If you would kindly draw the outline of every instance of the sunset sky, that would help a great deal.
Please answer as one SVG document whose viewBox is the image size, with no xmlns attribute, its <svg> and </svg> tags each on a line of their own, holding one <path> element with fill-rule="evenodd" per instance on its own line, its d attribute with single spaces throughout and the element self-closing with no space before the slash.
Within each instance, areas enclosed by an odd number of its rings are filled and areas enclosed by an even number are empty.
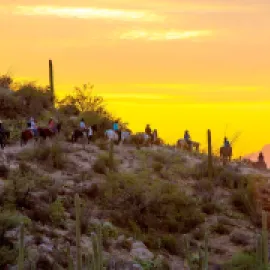
<svg viewBox="0 0 270 270">
<path fill-rule="evenodd" d="M 214 147 L 219 147 L 226 132 L 230 140 L 238 131 L 242 134 L 235 143 L 235 155 L 241 155 L 258 150 L 270 140 L 270 0 L 236 0 L 232 1 L 218 0 L 154 0 L 72 0 L 42 0 L 1 0 L 0 7 L 1 45 L 0 56 L 0 73 L 9 73 L 20 79 L 35 80 L 41 84 L 48 84 L 48 58 L 53 60 L 55 71 L 55 85 L 58 95 L 64 95 L 70 92 L 74 86 L 89 82 L 95 85 L 94 92 L 105 97 L 109 110 L 129 123 L 131 128 L 136 131 L 143 130 L 147 123 L 158 129 L 160 135 L 168 142 L 172 143 L 182 137 L 185 129 L 190 130 L 191 138 L 205 145 L 206 141 L 206 132 L 209 127 L 212 131 Z"/>
</svg>

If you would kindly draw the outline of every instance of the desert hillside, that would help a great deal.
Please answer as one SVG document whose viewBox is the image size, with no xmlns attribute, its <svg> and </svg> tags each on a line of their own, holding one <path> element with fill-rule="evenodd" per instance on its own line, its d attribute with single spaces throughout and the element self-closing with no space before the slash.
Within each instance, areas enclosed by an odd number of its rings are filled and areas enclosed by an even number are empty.
<svg viewBox="0 0 270 270">
<path fill-rule="evenodd" d="M 203 249 L 205 233 L 208 235 L 209 269 L 251 269 L 256 248 L 256 233 L 260 232 L 260 214 L 257 210 L 255 187 L 255 183 L 265 183 L 268 172 L 261 173 L 238 163 L 233 163 L 224 167 L 215 159 L 214 179 L 210 181 L 207 177 L 207 157 L 201 154 L 182 151 L 169 146 L 137 147 L 131 144 L 115 145 L 112 149 L 107 141 L 101 140 L 88 144 L 83 142 L 72 144 L 63 140 L 60 135 L 53 140 L 40 143 L 30 142 L 25 148 L 15 144 L 5 148 L 1 153 L 1 176 L 0 187 L 1 199 L 0 226 L 1 230 L 0 269 L 17 269 L 5 267 L 17 264 L 18 251 L 20 239 L 20 225 L 24 221 L 24 265 L 27 270 L 31 265 L 37 269 L 68 269 L 70 262 L 76 263 L 77 246 L 76 237 L 76 211 L 74 198 L 77 193 L 81 201 L 80 238 L 82 257 L 87 258 L 95 251 L 96 245 L 93 246 L 93 234 L 101 230 L 103 262 L 107 269 L 193 269 L 199 269 L 199 248 Z M 251 268 L 235 268 L 240 263 Z M 193 265 L 189 268 L 188 261 Z"/>
</svg>

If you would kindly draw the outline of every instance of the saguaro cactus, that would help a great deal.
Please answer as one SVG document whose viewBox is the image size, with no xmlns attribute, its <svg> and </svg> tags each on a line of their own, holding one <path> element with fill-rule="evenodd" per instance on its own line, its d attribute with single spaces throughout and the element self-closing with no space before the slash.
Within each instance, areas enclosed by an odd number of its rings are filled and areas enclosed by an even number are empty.
<svg viewBox="0 0 270 270">
<path fill-rule="evenodd" d="M 209 179 L 212 179 L 213 177 L 213 167 L 212 152 L 211 136 L 211 131 L 212 130 L 208 129 L 208 175 Z"/>
<path fill-rule="evenodd" d="M 49 60 L 49 79 L 50 83 L 51 97 L 52 106 L 54 107 L 55 98 L 54 87 L 54 82 L 53 71 L 53 67 L 52 60 Z"/>
<path fill-rule="evenodd" d="M 208 270 L 208 234 L 206 231 L 204 239 L 204 255 L 202 263 L 202 270 Z"/>
<path fill-rule="evenodd" d="M 109 169 L 112 170 L 114 169 L 114 143 L 111 139 L 109 147 Z"/>
<path fill-rule="evenodd" d="M 70 246 L 68 245 L 67 251 L 68 259 L 68 270 L 74 270 L 73 263 L 70 250 Z"/>
<path fill-rule="evenodd" d="M 92 237 L 93 248 L 92 265 L 92 270 L 103 270 L 103 256 L 102 249 L 103 251 L 102 245 L 103 247 L 102 240 L 102 232 L 101 225 L 100 227 L 99 225 L 97 234 L 93 234 Z"/>
<path fill-rule="evenodd" d="M 80 226 L 81 214 L 80 207 L 81 207 L 80 203 L 80 199 L 78 194 L 76 194 L 75 196 L 75 200 L 76 218 L 76 239 L 77 257 L 77 270 L 82 270 L 82 261 L 81 244 L 81 224 Z"/>
<path fill-rule="evenodd" d="M 18 270 L 23 270 L 24 268 L 24 225 L 22 222 L 20 229 L 19 247 L 19 251 L 18 264 Z"/>
<path fill-rule="evenodd" d="M 268 234 L 267 217 L 267 212 L 263 211 L 262 212 L 262 239 L 263 257 L 263 269 L 266 270 L 268 269 Z"/>
</svg>

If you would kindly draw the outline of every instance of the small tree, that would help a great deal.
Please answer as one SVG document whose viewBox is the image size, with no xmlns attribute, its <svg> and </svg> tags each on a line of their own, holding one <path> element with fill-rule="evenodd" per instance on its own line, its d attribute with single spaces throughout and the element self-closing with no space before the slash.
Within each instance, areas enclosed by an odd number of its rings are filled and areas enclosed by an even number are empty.
<svg viewBox="0 0 270 270">
<path fill-rule="evenodd" d="M 1 75 L 0 78 L 0 87 L 4 88 L 8 88 L 9 89 L 10 87 L 13 82 L 13 81 L 12 77 L 6 74 L 5 75 Z"/>
<path fill-rule="evenodd" d="M 92 92 L 92 90 L 94 86 L 88 83 L 89 84 L 84 84 L 80 87 L 75 87 L 74 89 L 74 93 L 75 94 L 66 96 L 66 97 L 58 102 L 61 107 L 62 104 L 62 106 L 67 104 L 75 106 L 82 112 L 91 111 L 98 112 L 96 113 L 102 114 L 106 111 L 105 109 L 104 102 L 103 98 L 100 96 L 94 96 Z"/>
</svg>

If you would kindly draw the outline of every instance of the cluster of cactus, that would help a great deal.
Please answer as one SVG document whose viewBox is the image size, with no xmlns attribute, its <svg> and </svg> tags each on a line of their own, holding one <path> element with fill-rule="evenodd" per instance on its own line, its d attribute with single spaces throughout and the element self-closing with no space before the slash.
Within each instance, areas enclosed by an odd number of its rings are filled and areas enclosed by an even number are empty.
<svg viewBox="0 0 270 270">
<path fill-rule="evenodd" d="M 184 238 L 184 245 L 186 257 L 186 261 L 188 266 L 190 270 L 197 269 L 204 270 L 208 270 L 208 264 L 209 266 L 208 259 L 208 234 L 206 231 L 204 238 L 204 245 L 202 250 L 200 247 L 199 252 L 199 256 L 198 261 L 194 263 L 194 259 L 192 254 L 190 251 L 190 245 L 189 241 L 187 237 Z"/>
<path fill-rule="evenodd" d="M 268 270 L 270 266 L 269 264 L 268 245 L 268 234 L 267 213 L 264 211 L 262 211 L 262 229 L 261 233 L 257 236 L 256 259 L 256 269 L 261 270 Z M 187 264 L 190 270 L 197 269 L 203 270 L 207 270 L 209 269 L 208 254 L 208 233 L 205 233 L 204 240 L 204 244 L 203 249 L 199 249 L 199 256 L 198 260 L 195 260 L 198 262 L 194 262 L 194 258 L 193 255 L 190 251 L 190 245 L 189 241 L 187 237 L 184 238 L 184 244 L 186 259 Z"/>
<path fill-rule="evenodd" d="M 85 261 L 85 265 L 83 266 L 82 258 L 81 243 L 81 226 L 80 222 L 81 214 L 81 205 L 79 196 L 76 193 L 75 198 L 76 222 L 76 253 L 77 257 L 76 264 L 76 270 L 83 270 L 81 269 L 90 270 L 101 270 L 105 269 L 103 266 L 103 260 L 102 251 L 103 253 L 102 235 L 101 226 L 98 227 L 98 231 L 97 234 L 93 234 L 92 236 L 93 254 L 89 254 L 89 256 L 86 256 Z M 73 262 L 70 253 L 70 249 L 68 249 L 68 268 L 69 270 L 73 270 L 74 268 Z"/>
<path fill-rule="evenodd" d="M 267 217 L 267 213 L 264 211 L 262 211 L 262 232 L 257 237 L 256 259 L 256 265 L 257 269 L 262 270 L 267 270 L 269 266 L 268 255 L 268 230 Z"/>
</svg>

